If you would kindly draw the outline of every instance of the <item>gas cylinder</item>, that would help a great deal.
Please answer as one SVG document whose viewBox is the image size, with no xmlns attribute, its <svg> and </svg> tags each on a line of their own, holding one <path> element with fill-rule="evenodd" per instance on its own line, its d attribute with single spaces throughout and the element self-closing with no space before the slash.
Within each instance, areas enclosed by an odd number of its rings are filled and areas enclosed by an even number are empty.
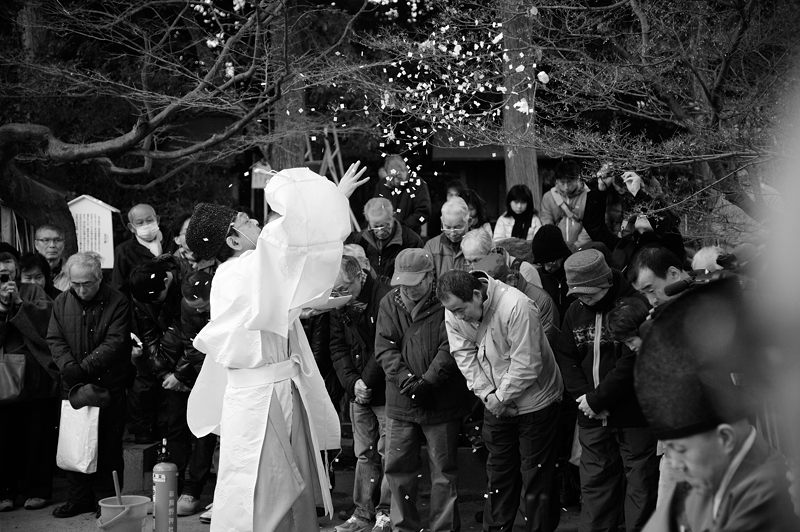
<svg viewBox="0 0 800 532">
<path fill-rule="evenodd" d="M 178 467 L 173 463 L 169 462 L 169 457 L 166 446 L 166 439 L 164 439 L 157 459 L 158 463 L 153 468 L 153 504 L 154 532 L 177 532 L 177 510 L 176 506 L 178 495 Z"/>
</svg>

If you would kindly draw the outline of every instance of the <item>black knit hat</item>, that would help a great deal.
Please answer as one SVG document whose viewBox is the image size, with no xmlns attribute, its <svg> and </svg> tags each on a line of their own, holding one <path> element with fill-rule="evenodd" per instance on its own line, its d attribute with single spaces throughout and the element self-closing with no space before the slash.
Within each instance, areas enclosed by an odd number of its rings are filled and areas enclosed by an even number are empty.
<svg viewBox="0 0 800 532">
<path fill-rule="evenodd" d="M 541 264 L 568 257 L 572 253 L 565 243 L 560 229 L 553 225 L 547 225 L 541 226 L 535 234 L 532 240 L 531 247 L 533 255 L 534 263 Z"/>
<path fill-rule="evenodd" d="M 203 260 L 215 257 L 223 247 L 231 225 L 238 213 L 230 207 L 209 203 L 198 203 L 195 208 L 190 220 L 185 236 L 186 244 L 197 259 Z"/>
<path fill-rule="evenodd" d="M 740 292 L 734 281 L 718 281 L 691 291 L 668 304 L 654 320 L 637 356 L 634 376 L 636 396 L 656 438 L 664 440 L 683 438 L 711 430 L 721 423 L 732 423 L 746 418 L 752 411 L 754 391 L 753 383 L 757 382 L 758 352 L 753 334 L 744 317 L 745 313 Z"/>
</svg>

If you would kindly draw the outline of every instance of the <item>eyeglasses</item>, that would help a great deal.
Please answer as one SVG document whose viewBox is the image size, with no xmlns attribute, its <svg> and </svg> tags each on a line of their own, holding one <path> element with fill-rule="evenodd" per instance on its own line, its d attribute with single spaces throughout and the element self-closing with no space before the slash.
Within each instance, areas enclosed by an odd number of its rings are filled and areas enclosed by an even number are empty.
<svg viewBox="0 0 800 532">
<path fill-rule="evenodd" d="M 379 225 L 381 226 L 370 227 L 369 230 L 373 232 L 383 232 L 387 231 L 391 229 L 392 225 L 390 222 L 389 224 Z"/>
<path fill-rule="evenodd" d="M 37 242 L 48 245 L 53 244 L 59 244 L 64 242 L 64 238 L 37 238 L 36 241 Z"/>
</svg>

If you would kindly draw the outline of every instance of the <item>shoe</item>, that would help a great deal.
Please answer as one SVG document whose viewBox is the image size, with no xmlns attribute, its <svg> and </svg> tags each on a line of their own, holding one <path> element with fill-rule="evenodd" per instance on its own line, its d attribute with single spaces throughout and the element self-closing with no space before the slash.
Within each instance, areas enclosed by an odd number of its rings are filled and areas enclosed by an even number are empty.
<svg viewBox="0 0 800 532">
<path fill-rule="evenodd" d="M 31 497 L 26 500 L 24 504 L 24 508 L 28 510 L 36 510 L 41 509 L 49 505 L 49 501 L 43 498 L 35 497 Z"/>
<path fill-rule="evenodd" d="M 69 502 L 57 507 L 53 510 L 52 515 L 57 518 L 67 518 L 86 513 L 96 513 L 97 509 L 95 503 L 78 503 Z"/>
<path fill-rule="evenodd" d="M 371 532 L 392 532 L 391 522 L 389 516 L 384 513 L 377 513 L 374 526 Z"/>
<path fill-rule="evenodd" d="M 334 532 L 369 532 L 372 530 L 372 526 L 370 522 L 366 520 L 353 515 L 348 520 L 334 528 Z"/>
<path fill-rule="evenodd" d="M 189 494 L 182 494 L 177 501 L 177 514 L 179 517 L 192 515 L 203 509 L 200 500 Z"/>
<path fill-rule="evenodd" d="M 210 524 L 212 517 L 213 503 L 212 503 L 205 507 L 207 511 L 203 513 L 199 516 L 199 520 L 203 523 L 206 524 Z"/>
<path fill-rule="evenodd" d="M 0 500 L 0 512 L 5 512 L 10 511 L 14 509 L 14 501 L 10 499 L 4 499 Z"/>
</svg>

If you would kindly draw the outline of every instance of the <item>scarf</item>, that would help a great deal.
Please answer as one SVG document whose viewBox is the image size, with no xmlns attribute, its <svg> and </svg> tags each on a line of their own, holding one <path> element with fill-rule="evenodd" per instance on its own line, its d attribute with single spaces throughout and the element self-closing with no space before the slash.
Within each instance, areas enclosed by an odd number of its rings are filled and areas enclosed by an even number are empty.
<svg viewBox="0 0 800 532">
<path fill-rule="evenodd" d="M 524 212 L 520 214 L 517 214 L 512 211 L 509 213 L 515 221 L 512 230 L 511 237 L 515 238 L 519 238 L 523 240 L 527 239 L 528 230 L 530 229 L 532 220 L 532 214 Z"/>
</svg>

